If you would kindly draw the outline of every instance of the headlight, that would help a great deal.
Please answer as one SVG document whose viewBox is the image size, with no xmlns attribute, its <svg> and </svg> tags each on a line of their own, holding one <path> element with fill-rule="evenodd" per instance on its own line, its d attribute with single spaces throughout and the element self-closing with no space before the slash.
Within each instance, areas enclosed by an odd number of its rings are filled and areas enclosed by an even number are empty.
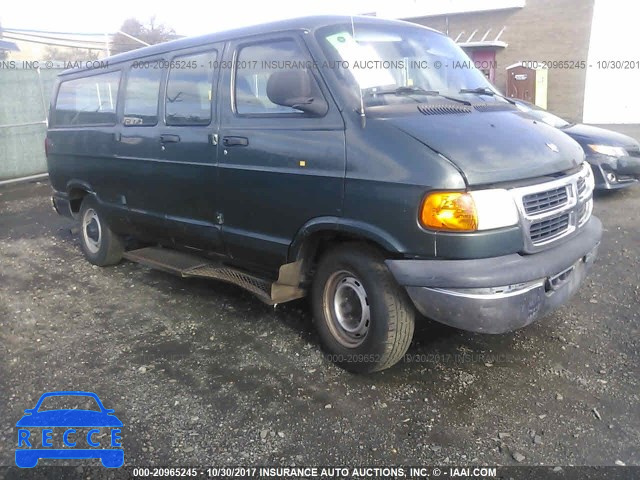
<svg viewBox="0 0 640 480">
<path fill-rule="evenodd" d="M 478 214 L 478 230 L 487 230 L 516 225 L 519 220 L 518 210 L 512 196 L 507 190 L 501 189 L 491 189 L 469 192 L 474 200 Z"/>
<path fill-rule="evenodd" d="M 622 147 L 618 147 L 606 145 L 590 144 L 588 146 L 593 152 L 605 155 L 617 157 L 623 156 L 627 156 L 627 151 Z"/>
<path fill-rule="evenodd" d="M 510 226 L 517 224 L 519 219 L 516 205 L 511 195 L 505 189 L 490 189 L 470 192 L 434 192 L 428 195 L 423 202 L 420 214 L 420 219 L 423 226 L 432 229 L 452 231 L 467 231 L 486 230 Z"/>
</svg>

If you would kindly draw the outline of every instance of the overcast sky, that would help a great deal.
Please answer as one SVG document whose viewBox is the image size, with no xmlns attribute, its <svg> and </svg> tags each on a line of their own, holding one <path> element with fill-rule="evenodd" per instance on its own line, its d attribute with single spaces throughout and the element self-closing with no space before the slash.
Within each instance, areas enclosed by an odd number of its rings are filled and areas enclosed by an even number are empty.
<svg viewBox="0 0 640 480">
<path fill-rule="evenodd" d="M 163 23 L 175 29 L 178 34 L 190 36 L 281 19 L 310 15 L 327 14 L 357 14 L 377 12 L 379 16 L 390 18 L 400 18 L 489 9 L 522 7 L 526 4 L 526 0 L 262 0 L 212 0 L 208 2 L 190 0 L 162 3 L 155 0 L 108 0 L 101 2 L 90 2 L 78 0 L 4 0 L 0 12 L 0 20 L 5 28 L 86 33 L 115 33 L 126 18 L 134 17 L 146 23 L 155 15 L 157 23 Z"/>
<path fill-rule="evenodd" d="M 326 13 L 353 14 L 373 11 L 377 0 L 267 0 L 261 2 L 257 0 L 215 0 L 207 2 L 189 0 L 161 3 L 156 0 L 110 0 L 103 2 L 91 2 L 75 0 L 63 0 L 48 2 L 5 0 L 0 10 L 0 21 L 4 27 L 8 28 L 91 33 L 116 32 L 126 18 L 135 17 L 146 23 L 149 18 L 155 15 L 157 22 L 165 24 L 175 29 L 179 35 L 195 35 L 285 18 Z"/>
</svg>

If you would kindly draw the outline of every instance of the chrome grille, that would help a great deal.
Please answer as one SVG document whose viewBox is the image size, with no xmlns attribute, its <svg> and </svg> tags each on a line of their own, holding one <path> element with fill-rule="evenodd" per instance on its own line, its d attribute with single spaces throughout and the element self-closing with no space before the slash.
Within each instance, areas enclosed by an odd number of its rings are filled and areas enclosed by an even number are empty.
<svg viewBox="0 0 640 480">
<path fill-rule="evenodd" d="M 556 209 L 568 203 L 567 186 L 563 186 L 555 189 L 531 194 L 524 196 L 522 200 L 525 211 L 528 214 L 533 214 L 540 213 Z"/>
<path fill-rule="evenodd" d="M 559 216 L 544 220 L 537 221 L 532 223 L 529 230 L 530 238 L 534 244 L 543 241 L 548 241 L 566 232 L 570 224 L 570 214 L 564 214 Z"/>
<path fill-rule="evenodd" d="M 579 226 L 581 226 L 586 223 L 586 221 L 590 218 L 593 208 L 593 200 L 591 199 L 581 205 L 578 212 Z"/>
<path fill-rule="evenodd" d="M 545 183 L 531 186 L 515 188 L 511 190 L 517 205 L 525 234 L 525 243 L 524 252 L 529 253 L 534 253 L 546 248 L 555 242 L 572 234 L 588 221 L 592 212 L 593 175 L 589 165 L 585 163 L 578 173 Z"/>
</svg>

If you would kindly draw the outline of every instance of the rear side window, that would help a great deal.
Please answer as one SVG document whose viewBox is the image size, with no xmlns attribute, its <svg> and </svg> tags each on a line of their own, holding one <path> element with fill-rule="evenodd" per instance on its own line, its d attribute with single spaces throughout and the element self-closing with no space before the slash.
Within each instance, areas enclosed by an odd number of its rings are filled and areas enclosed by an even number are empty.
<svg viewBox="0 0 640 480">
<path fill-rule="evenodd" d="M 116 124 L 116 107 L 120 77 L 120 71 L 95 75 L 88 77 L 65 81 L 60 85 L 52 118 L 52 126 L 70 126 Z"/>
<path fill-rule="evenodd" d="M 124 111 L 124 120 L 123 122 L 125 126 L 145 126 L 156 125 L 158 121 L 158 108 L 159 90 L 162 74 L 162 70 L 158 64 L 151 62 L 150 64 L 142 63 L 138 67 L 133 67 L 129 70 L 125 92 Z"/>
<path fill-rule="evenodd" d="M 166 125 L 208 125 L 211 120 L 211 107 L 213 96 L 212 90 L 214 70 L 214 63 L 217 59 L 217 52 L 212 51 L 200 54 L 175 57 L 170 63 L 170 69 L 166 91 L 165 104 Z"/>
<path fill-rule="evenodd" d="M 283 39 L 245 46 L 239 51 L 235 81 L 235 102 L 237 114 L 280 114 L 303 113 L 299 110 L 291 107 L 279 105 L 271 102 L 267 94 L 267 86 L 269 79 L 274 73 L 289 70 L 297 70 L 308 71 L 313 62 L 310 58 L 293 39 Z M 321 96 L 320 90 L 312 76 L 308 76 L 312 84 L 311 89 L 317 96 Z"/>
</svg>

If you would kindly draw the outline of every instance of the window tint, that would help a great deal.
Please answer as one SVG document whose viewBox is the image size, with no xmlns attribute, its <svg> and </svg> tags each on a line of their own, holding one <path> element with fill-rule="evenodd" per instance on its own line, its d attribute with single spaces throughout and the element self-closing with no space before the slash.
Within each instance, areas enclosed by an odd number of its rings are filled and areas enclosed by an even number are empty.
<svg viewBox="0 0 640 480">
<path fill-rule="evenodd" d="M 288 106 L 278 105 L 270 100 L 267 94 L 267 85 L 270 77 L 277 72 L 296 70 L 308 74 L 312 92 L 316 95 L 321 96 L 319 89 L 309 70 L 313 61 L 304 53 L 296 42 L 292 39 L 267 42 L 247 46 L 241 49 L 238 56 L 235 84 L 235 93 L 236 111 L 241 114 L 251 114 L 255 113 L 266 114 L 278 114 L 303 113 L 299 110 Z"/>
<path fill-rule="evenodd" d="M 171 125 L 208 125 L 211 120 L 211 108 L 213 75 L 214 71 L 213 67 L 217 57 L 217 52 L 213 51 L 195 55 L 175 57 L 170 63 L 171 69 L 169 73 L 165 102 L 166 124 Z"/>
<path fill-rule="evenodd" d="M 151 62 L 154 68 L 131 68 L 128 74 L 127 83 L 125 92 L 124 111 L 124 125 L 133 126 L 156 125 L 158 120 L 158 97 L 162 71 L 155 63 Z"/>
<path fill-rule="evenodd" d="M 60 86 L 52 119 L 52 126 L 94 125 L 99 124 L 116 124 L 116 106 L 120 76 L 120 72 L 111 72 L 63 82 Z"/>
</svg>

